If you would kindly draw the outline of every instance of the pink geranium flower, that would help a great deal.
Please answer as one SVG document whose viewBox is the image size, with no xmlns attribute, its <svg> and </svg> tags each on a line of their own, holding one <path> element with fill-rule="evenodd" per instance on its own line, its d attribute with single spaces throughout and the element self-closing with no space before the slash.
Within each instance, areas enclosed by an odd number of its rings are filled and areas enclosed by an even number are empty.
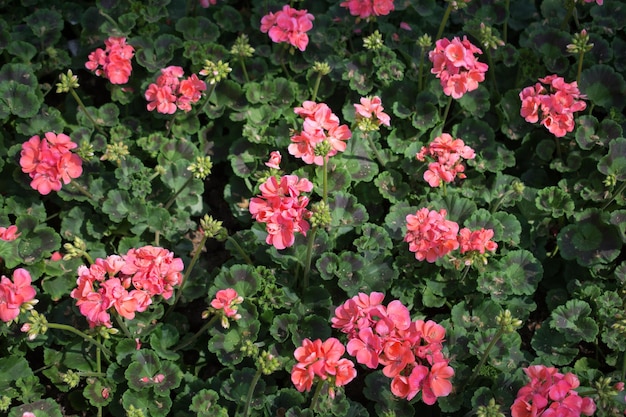
<svg viewBox="0 0 626 417">
<path fill-rule="evenodd" d="M 206 90 L 206 83 L 198 78 L 195 73 L 185 79 L 182 78 L 184 74 L 182 67 L 176 66 L 170 66 L 162 69 L 160 74 L 155 83 L 151 83 L 148 87 L 144 95 L 148 103 L 146 108 L 150 111 L 157 110 L 157 112 L 164 114 L 173 114 L 179 109 L 185 112 L 189 112 L 192 108 L 191 105 L 199 101 L 202 96 L 202 92 Z"/>
<path fill-rule="evenodd" d="M 22 309 L 28 310 L 39 301 L 34 298 L 36 295 L 36 290 L 31 286 L 32 280 L 30 274 L 26 269 L 18 268 L 13 273 L 12 280 L 3 275 L 0 279 L 0 320 L 4 322 L 10 322 L 17 318 Z"/>
<path fill-rule="evenodd" d="M 475 159 L 475 152 L 460 139 L 454 139 L 447 133 L 443 133 L 437 137 L 426 147 L 422 147 L 419 153 L 416 154 L 416 160 L 425 161 L 427 156 L 434 158 L 434 161 L 429 163 L 428 168 L 424 174 L 424 179 L 428 182 L 431 187 L 437 187 L 443 183 L 450 183 L 456 178 L 465 178 L 463 160 L 471 159 Z"/>
<path fill-rule="evenodd" d="M 86 68 L 92 71 L 97 75 L 106 77 L 113 84 L 123 84 L 127 83 L 132 71 L 131 59 L 134 57 L 134 48 L 130 45 L 126 43 L 126 38 L 122 37 L 111 37 L 105 40 L 106 50 L 99 48 L 89 54 L 87 63 L 85 65 Z"/>
<path fill-rule="evenodd" d="M 457 223 L 446 219 L 447 211 L 443 208 L 439 212 L 422 208 L 413 215 L 406 215 L 407 227 L 407 232 L 404 241 L 409 243 L 409 250 L 415 253 L 415 258 L 421 261 L 426 260 L 431 263 L 460 247 L 457 238 L 459 227 Z"/>
<path fill-rule="evenodd" d="M 347 0 L 340 3 L 340 6 L 347 8 L 352 16 L 356 16 L 360 19 L 369 19 L 373 17 L 387 15 L 394 10 L 394 0 Z"/>
<path fill-rule="evenodd" d="M 63 184 L 69 184 L 71 180 L 79 177 L 82 173 L 82 161 L 79 156 L 70 151 L 78 146 L 71 141 L 70 137 L 62 133 L 58 134 L 48 131 L 43 139 L 36 135 L 32 137 L 22 145 L 20 164 L 24 173 L 28 173 L 31 178 L 30 186 L 44 196 L 53 191 L 59 191 Z"/>
<path fill-rule="evenodd" d="M 308 45 L 309 39 L 306 32 L 312 29 L 313 25 L 314 16 L 305 10 L 297 10 L 288 5 L 284 5 L 282 9 L 275 13 L 270 12 L 261 19 L 261 23 L 260 30 L 264 33 L 268 33 L 272 41 L 276 43 L 281 43 L 285 42 L 297 47 L 300 51 L 304 51 Z"/>
<path fill-rule="evenodd" d="M 0 227 L 0 240 L 8 241 L 12 241 L 17 239 L 20 235 L 22 233 L 18 233 L 18 231 L 17 226 L 13 225 L 8 226 L 10 227 Z"/>
</svg>

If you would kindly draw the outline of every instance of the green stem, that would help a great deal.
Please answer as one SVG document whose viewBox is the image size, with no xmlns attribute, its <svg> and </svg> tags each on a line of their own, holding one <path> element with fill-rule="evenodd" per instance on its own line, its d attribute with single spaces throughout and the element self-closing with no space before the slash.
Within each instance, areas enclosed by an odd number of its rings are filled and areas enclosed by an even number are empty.
<svg viewBox="0 0 626 417">
<path fill-rule="evenodd" d="M 622 365 L 621 376 L 620 381 L 624 381 L 624 380 L 626 377 L 626 353 L 622 353 L 622 358 L 623 362 Z"/>
<path fill-rule="evenodd" d="M 262 372 L 260 368 L 258 368 L 257 371 L 254 376 L 248 391 L 247 393 L 245 406 L 243 412 L 243 417 L 248 417 L 250 406 L 254 392 L 256 386 L 262 374 Z"/>
<path fill-rule="evenodd" d="M 555 136 L 554 138 L 555 140 L 556 145 L 557 157 L 562 160 L 562 152 L 560 143 L 559 138 Z"/>
<path fill-rule="evenodd" d="M 242 58 L 244 57 L 240 57 L 240 63 L 244 77 L 246 81 L 246 83 L 249 83 L 250 81 L 249 74 L 248 74 L 244 59 Z"/>
<path fill-rule="evenodd" d="M 77 103 L 80 109 L 84 112 L 86 116 L 91 122 L 97 130 L 105 136 L 107 136 L 103 129 L 98 125 L 91 115 L 87 110 L 86 107 L 78 95 L 73 88 L 70 88 L 69 90 L 71 94 Z"/>
<path fill-rule="evenodd" d="M 193 336 L 177 346 L 172 349 L 174 352 L 184 348 L 191 344 L 203 334 L 216 322 L 219 317 L 219 314 L 214 314 L 212 318 L 197 332 Z"/>
<path fill-rule="evenodd" d="M 496 102 L 498 102 L 500 97 L 495 76 L 495 68 L 490 48 L 485 48 L 486 50 L 486 54 L 489 67 L 488 73 L 489 75 L 490 80 L 492 84 L 493 91 L 495 92 Z"/>
<path fill-rule="evenodd" d="M 96 369 L 98 373 L 102 373 L 101 354 L 101 350 L 98 346 L 96 349 Z M 98 404 L 97 409 L 97 415 L 98 417 L 102 417 L 102 406 Z M 100 336 L 98 336 L 98 341 L 100 341 Z"/>
<path fill-rule="evenodd" d="M 303 291 L 308 288 L 309 280 L 309 274 L 311 265 L 313 249 L 315 237 L 317 231 L 317 227 L 313 227 L 309 234 L 307 244 L 306 252 L 305 269 L 304 269 L 302 286 Z"/>
<path fill-rule="evenodd" d="M 52 323 L 48 322 L 46 326 L 51 329 L 56 329 L 70 332 L 81 337 L 86 341 L 101 349 L 107 359 L 112 355 L 111 351 L 102 344 L 92 337 L 75 328 L 68 325 L 56 323 Z"/>
<path fill-rule="evenodd" d="M 253 266 L 253 262 L 247 254 L 234 238 L 230 236 L 228 236 L 227 240 L 230 241 L 237 250 L 247 264 Z"/>
<path fill-rule="evenodd" d="M 514 193 L 515 192 L 511 190 L 504 193 L 496 202 L 492 207 L 490 210 L 490 211 L 492 214 L 496 212 L 499 208 L 501 205 L 510 194 Z"/>
<path fill-rule="evenodd" d="M 386 167 L 383 159 L 378 151 L 377 147 L 376 147 L 374 142 L 369 133 L 363 133 L 366 138 L 369 144 L 372 149 L 377 160 L 382 167 Z"/>
<path fill-rule="evenodd" d="M 86 188 L 79 184 L 75 181 L 72 181 L 70 184 L 78 191 L 86 197 L 95 203 L 99 202 L 98 201 Z"/>
<path fill-rule="evenodd" d="M 503 41 L 506 45 L 507 42 L 508 24 L 510 9 L 510 0 L 506 0 L 505 3 L 505 18 L 503 26 Z"/>
<path fill-rule="evenodd" d="M 435 38 L 435 41 L 440 39 L 443 33 L 444 29 L 444 28 L 451 13 L 452 9 L 452 2 L 449 2 L 448 5 L 447 9 L 445 10 L 444 15 L 440 24 L 437 34 Z"/>
<path fill-rule="evenodd" d="M 212 85 L 211 83 L 208 92 L 206 93 L 206 97 L 205 101 L 199 111 L 199 113 L 204 113 L 212 95 L 215 90 L 217 83 L 213 83 Z"/>
<path fill-rule="evenodd" d="M 582 70 L 583 60 L 585 52 L 583 51 L 584 52 L 580 52 L 579 57 L 578 63 L 576 80 L 578 85 L 580 82 L 580 78 Z"/>
<path fill-rule="evenodd" d="M 192 174 L 187 180 L 181 187 L 170 199 L 165 205 L 164 207 L 167 211 L 175 201 L 180 194 L 192 181 L 194 177 Z"/>
<path fill-rule="evenodd" d="M 423 89 L 423 71 L 424 63 L 425 49 L 421 48 L 420 56 L 419 60 L 418 79 L 418 93 L 422 91 Z"/>
<path fill-rule="evenodd" d="M 615 200 L 616 196 L 620 194 L 625 191 L 626 187 L 626 182 L 623 182 L 615 193 L 613 193 L 613 195 L 611 199 L 602 207 L 602 211 L 603 210 L 607 209 L 610 204 Z"/>
<path fill-rule="evenodd" d="M 491 350 L 504 333 L 504 328 L 499 328 L 497 332 L 485 350 L 478 365 L 474 369 L 472 374 L 468 381 L 467 385 L 471 385 L 473 383 L 479 372 L 485 363 Z"/>
<path fill-rule="evenodd" d="M 315 411 L 317 407 L 317 404 L 322 388 L 326 381 L 321 379 L 320 379 L 316 387 L 310 406 L 311 410 Z"/>
<path fill-rule="evenodd" d="M 176 294 L 175 300 L 169 307 L 162 319 L 163 322 L 165 319 L 175 307 L 179 301 L 182 296 L 184 287 L 200 255 L 205 244 L 208 239 L 208 235 L 205 233 L 192 258 L 189 265 L 186 270 L 181 283 Z"/>
<path fill-rule="evenodd" d="M 447 183 L 444 181 L 442 181 L 441 184 L 442 184 L 443 196 L 446 197 L 447 195 Z"/>
<path fill-rule="evenodd" d="M 575 10 L 575 1 L 571 0 L 570 0 L 568 9 L 565 17 L 561 24 L 561 30 L 565 30 L 566 27 Z"/>
<path fill-rule="evenodd" d="M 452 96 L 449 96 L 449 99 L 445 109 L 444 112 L 442 119 L 442 130 L 444 125 L 445 127 L 445 123 L 453 100 Z"/>
<path fill-rule="evenodd" d="M 112 313 L 115 318 L 116 322 L 126 337 L 134 341 L 135 339 L 126 326 L 121 317 L 117 312 Z"/>
<path fill-rule="evenodd" d="M 322 198 L 324 203 L 327 203 L 328 193 L 328 165 L 327 167 L 328 161 L 328 156 L 325 156 L 323 160 L 323 193 Z"/>
<path fill-rule="evenodd" d="M 83 251 L 81 255 L 85 258 L 89 265 L 92 265 L 94 262 L 90 255 L 85 251 Z"/>
<path fill-rule="evenodd" d="M 322 76 L 323 76 L 321 72 L 319 72 L 318 71 L 316 80 L 315 82 L 311 101 L 315 102 L 317 97 L 318 90 L 321 83 Z"/>
</svg>

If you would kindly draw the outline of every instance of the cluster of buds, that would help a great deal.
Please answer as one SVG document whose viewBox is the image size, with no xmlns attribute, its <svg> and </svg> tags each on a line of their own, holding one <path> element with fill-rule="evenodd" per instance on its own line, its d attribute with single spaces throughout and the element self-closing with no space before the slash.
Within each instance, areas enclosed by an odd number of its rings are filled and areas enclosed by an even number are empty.
<svg viewBox="0 0 626 417">
<path fill-rule="evenodd" d="M 220 60 L 216 63 L 210 60 L 205 60 L 204 67 L 199 73 L 200 75 L 205 76 L 209 84 L 211 85 L 215 84 L 223 79 L 225 79 L 232 70 L 228 64 Z"/>
<path fill-rule="evenodd" d="M 255 49 L 250 46 L 247 34 L 240 34 L 236 40 L 230 51 L 230 53 L 241 58 L 245 58 L 253 56 Z"/>
<path fill-rule="evenodd" d="M 369 36 L 364 38 L 363 41 L 364 47 L 368 50 L 372 51 L 376 51 L 382 49 L 384 45 L 383 41 L 382 36 L 378 30 L 376 30 Z"/>
<path fill-rule="evenodd" d="M 196 158 L 196 162 L 192 163 L 187 169 L 192 172 L 193 176 L 198 179 L 203 180 L 211 174 L 211 170 L 213 166 L 212 161 L 210 156 L 199 156 Z"/>
<path fill-rule="evenodd" d="M 60 83 L 55 84 L 57 88 L 56 93 L 66 93 L 73 89 L 79 88 L 78 77 L 73 74 L 72 70 L 68 70 L 67 74 L 59 74 Z"/>
</svg>

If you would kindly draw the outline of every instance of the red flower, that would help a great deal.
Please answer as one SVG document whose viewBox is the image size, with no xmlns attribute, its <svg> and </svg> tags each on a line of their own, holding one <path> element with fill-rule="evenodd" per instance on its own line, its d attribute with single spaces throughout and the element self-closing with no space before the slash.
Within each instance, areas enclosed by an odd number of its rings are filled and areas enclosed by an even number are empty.
<svg viewBox="0 0 626 417">
<path fill-rule="evenodd" d="M 309 41 L 307 33 L 313 26 L 312 22 L 315 17 L 306 10 L 296 10 L 288 5 L 284 5 L 282 10 L 275 13 L 270 12 L 261 19 L 261 23 L 260 30 L 264 33 L 268 33 L 272 41 L 276 43 L 286 42 L 296 47 L 301 51 L 305 50 Z"/>
</svg>

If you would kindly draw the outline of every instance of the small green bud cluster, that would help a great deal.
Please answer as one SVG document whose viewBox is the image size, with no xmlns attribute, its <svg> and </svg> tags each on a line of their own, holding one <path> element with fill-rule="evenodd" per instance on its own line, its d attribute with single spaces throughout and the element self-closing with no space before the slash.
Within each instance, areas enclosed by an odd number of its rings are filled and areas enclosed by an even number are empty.
<svg viewBox="0 0 626 417">
<path fill-rule="evenodd" d="M 123 159 L 130 154 L 128 146 L 122 142 L 115 142 L 111 144 L 107 144 L 105 153 L 103 155 L 99 160 L 103 161 L 107 160 L 120 164 Z"/>
<path fill-rule="evenodd" d="M 215 84 L 228 76 L 228 75 L 232 70 L 228 64 L 220 60 L 216 63 L 210 60 L 205 60 L 204 68 L 199 73 L 199 74 L 207 77 L 207 81 L 211 84 Z"/>
<path fill-rule="evenodd" d="M 196 162 L 192 163 L 187 169 L 192 172 L 195 178 L 203 180 L 211 173 L 212 167 L 212 162 L 210 156 L 199 156 L 196 158 Z"/>
<path fill-rule="evenodd" d="M 496 321 L 501 328 L 502 328 L 505 333 L 513 333 L 518 328 L 522 325 L 522 321 L 513 317 L 510 311 L 506 309 L 497 316 Z"/>
<path fill-rule="evenodd" d="M 72 370 L 68 370 L 66 373 L 62 373 L 60 374 L 61 378 L 62 381 L 67 384 L 71 388 L 76 388 L 78 385 L 80 381 L 80 377 L 77 373 Z"/>
<path fill-rule="evenodd" d="M 259 347 L 251 340 L 247 339 L 245 340 L 244 340 L 240 349 L 241 352 L 246 356 L 250 357 L 254 357 L 258 356 L 259 352 Z"/>
<path fill-rule="evenodd" d="M 245 34 L 241 34 L 236 40 L 230 51 L 232 55 L 238 56 L 241 58 L 251 57 L 254 53 L 255 49 L 250 46 L 248 36 Z"/>
<path fill-rule="evenodd" d="M 6 412 L 11 404 L 12 401 L 10 397 L 6 396 L 2 396 L 1 398 L 0 396 L 0 411 L 5 412 Z"/>
<path fill-rule="evenodd" d="M 565 47 L 569 53 L 576 54 L 583 54 L 590 51 L 593 48 L 594 44 L 589 42 L 589 36 L 586 30 L 584 29 L 579 33 L 575 33 L 573 36 L 573 42 Z"/>
<path fill-rule="evenodd" d="M 486 26 L 485 24 L 481 22 L 479 32 L 479 38 L 482 45 L 486 48 L 493 49 L 497 49 L 498 46 L 503 46 L 505 45 L 504 41 L 495 34 L 490 26 Z"/>
<path fill-rule="evenodd" d="M 63 246 L 66 252 L 67 253 L 63 256 L 63 260 L 67 261 L 75 258 L 79 258 L 86 254 L 86 244 L 84 240 L 75 235 L 73 243 L 65 243 Z"/>
<path fill-rule="evenodd" d="M 314 154 L 317 156 L 320 156 L 324 157 L 328 155 L 332 148 L 332 146 L 329 141 L 325 140 L 319 143 L 318 143 L 314 150 Z"/>
<path fill-rule="evenodd" d="M 479 406 L 475 414 L 479 417 L 504 417 L 504 413 L 500 409 L 500 405 L 495 402 L 495 399 L 491 398 L 488 404 Z"/>
<path fill-rule="evenodd" d="M 323 201 L 320 201 L 312 206 L 312 214 L 310 220 L 313 227 L 318 227 L 323 228 L 329 226 L 331 223 L 332 219 L 329 206 Z"/>
<path fill-rule="evenodd" d="M 32 341 L 39 335 L 45 334 L 48 328 L 48 324 L 47 320 L 45 316 L 40 314 L 35 310 L 31 310 L 31 314 L 28 318 L 28 322 L 22 325 L 21 330 L 22 332 L 27 333 L 27 338 Z"/>
<path fill-rule="evenodd" d="M 59 74 L 60 83 L 56 84 L 57 88 L 56 93 L 67 93 L 72 89 L 79 88 L 78 77 L 73 74 L 72 70 L 68 70 L 67 74 Z"/>
<path fill-rule="evenodd" d="M 223 227 L 223 222 L 215 220 L 209 215 L 205 215 L 200 221 L 200 226 L 202 230 L 209 238 L 213 238 L 219 241 L 223 241 L 227 239 L 228 235 L 228 231 Z"/>
<path fill-rule="evenodd" d="M 131 404 L 126 412 L 126 417 L 145 417 L 145 415 L 143 411 L 141 409 L 135 408 L 135 406 Z"/>
<path fill-rule="evenodd" d="M 111 335 L 115 335 L 119 333 L 119 330 L 115 328 L 108 328 L 105 326 L 99 326 L 95 328 L 96 333 L 101 337 L 106 340 L 110 339 Z"/>
<path fill-rule="evenodd" d="M 77 150 L 77 153 L 80 158 L 85 161 L 90 161 L 94 156 L 94 147 L 88 140 L 82 139 L 84 140 L 81 140 L 80 144 Z"/>
<path fill-rule="evenodd" d="M 267 351 L 262 351 L 258 359 L 259 368 L 264 375 L 269 375 L 281 368 L 282 364 L 280 359 Z"/>
<path fill-rule="evenodd" d="M 423 49 L 430 49 L 433 43 L 432 38 L 429 34 L 424 34 L 418 38 L 417 41 L 417 45 L 419 46 Z"/>
<path fill-rule="evenodd" d="M 323 62 L 315 61 L 313 67 L 313 71 L 318 73 L 323 76 L 327 75 L 331 72 L 331 68 L 329 64 L 325 62 Z"/>
<path fill-rule="evenodd" d="M 608 187 L 615 187 L 617 184 L 617 178 L 615 174 L 610 174 L 603 180 L 603 184 Z"/>
<path fill-rule="evenodd" d="M 375 51 L 379 50 L 383 48 L 384 44 L 382 36 L 378 30 L 374 31 L 370 36 L 364 38 L 364 47 L 369 50 L 374 51 Z"/>
</svg>

